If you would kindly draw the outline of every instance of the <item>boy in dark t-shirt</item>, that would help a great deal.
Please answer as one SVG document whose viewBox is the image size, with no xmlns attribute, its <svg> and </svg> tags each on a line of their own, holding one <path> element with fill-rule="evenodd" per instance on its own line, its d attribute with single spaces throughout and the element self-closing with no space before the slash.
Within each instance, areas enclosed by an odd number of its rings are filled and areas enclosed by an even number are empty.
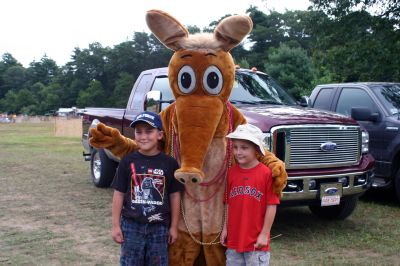
<svg viewBox="0 0 400 266">
<path fill-rule="evenodd" d="M 137 116 L 130 126 L 134 128 L 135 140 L 139 148 L 138 151 L 130 153 L 121 160 L 116 175 L 112 184 L 114 191 L 112 210 L 112 237 L 115 242 L 121 245 L 120 265 L 168 265 L 168 257 L 167 246 L 174 243 L 178 236 L 177 228 L 180 204 L 180 193 L 183 189 L 183 185 L 174 178 L 174 173 L 179 167 L 175 159 L 162 153 L 159 149 L 159 142 L 163 137 L 161 118 L 156 113 L 144 112 Z"/>
</svg>

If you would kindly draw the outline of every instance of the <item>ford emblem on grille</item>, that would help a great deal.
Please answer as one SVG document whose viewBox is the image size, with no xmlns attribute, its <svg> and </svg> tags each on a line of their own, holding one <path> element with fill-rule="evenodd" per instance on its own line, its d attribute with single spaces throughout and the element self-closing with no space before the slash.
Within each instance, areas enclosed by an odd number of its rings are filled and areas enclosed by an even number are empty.
<svg viewBox="0 0 400 266">
<path fill-rule="evenodd" d="M 329 195 L 335 195 L 338 191 L 338 189 L 334 187 L 330 187 L 330 188 L 325 189 L 325 193 Z"/>
<path fill-rule="evenodd" d="M 335 151 L 337 147 L 337 144 L 332 142 L 325 142 L 327 143 L 322 143 L 320 147 L 322 151 Z"/>
</svg>

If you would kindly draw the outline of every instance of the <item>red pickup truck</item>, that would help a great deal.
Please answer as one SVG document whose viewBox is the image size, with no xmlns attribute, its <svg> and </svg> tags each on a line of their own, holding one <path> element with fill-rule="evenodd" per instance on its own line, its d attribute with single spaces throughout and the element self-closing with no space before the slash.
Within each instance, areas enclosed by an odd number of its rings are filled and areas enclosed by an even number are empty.
<svg viewBox="0 0 400 266">
<path fill-rule="evenodd" d="M 356 206 L 359 196 L 372 186 L 374 159 L 368 152 L 368 133 L 364 130 L 352 119 L 335 113 L 308 108 L 301 106 L 267 74 L 261 72 L 242 69 L 236 69 L 235 81 L 230 100 L 243 114 L 248 122 L 261 128 L 265 135 L 265 146 L 285 163 L 288 175 L 288 183 L 283 193 L 282 205 L 308 205 L 313 213 L 321 217 L 331 219 L 344 219 L 352 213 Z M 86 108 L 83 117 L 83 145 L 85 149 L 83 154 L 86 160 L 91 162 L 91 174 L 94 184 L 99 187 L 107 187 L 111 183 L 119 160 L 106 150 L 97 150 L 89 145 L 90 128 L 95 126 L 99 121 L 109 126 L 119 129 L 124 136 L 133 137 L 133 130 L 128 126 L 136 115 L 145 110 L 158 111 L 162 110 L 175 100 L 169 86 L 167 67 L 143 71 L 133 86 L 126 109 L 94 108 Z"/>
</svg>

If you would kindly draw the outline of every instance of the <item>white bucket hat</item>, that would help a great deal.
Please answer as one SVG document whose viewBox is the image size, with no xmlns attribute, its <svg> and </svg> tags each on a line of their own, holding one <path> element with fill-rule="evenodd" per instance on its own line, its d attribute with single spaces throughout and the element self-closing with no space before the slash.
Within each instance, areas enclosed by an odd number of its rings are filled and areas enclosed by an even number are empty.
<svg viewBox="0 0 400 266">
<path fill-rule="evenodd" d="M 265 155 L 264 145 L 263 138 L 264 140 L 263 132 L 257 127 L 253 125 L 249 124 L 242 124 L 237 127 L 235 131 L 231 133 L 226 136 L 226 138 L 247 140 L 253 143 L 258 146 L 262 154 Z"/>
</svg>

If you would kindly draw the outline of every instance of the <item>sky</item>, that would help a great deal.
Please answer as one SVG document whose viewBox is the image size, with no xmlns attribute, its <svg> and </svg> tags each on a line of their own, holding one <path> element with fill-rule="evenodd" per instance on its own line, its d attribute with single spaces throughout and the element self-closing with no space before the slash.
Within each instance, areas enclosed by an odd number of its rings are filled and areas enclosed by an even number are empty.
<svg viewBox="0 0 400 266">
<path fill-rule="evenodd" d="M 39 61 L 44 55 L 56 61 L 57 65 L 61 66 L 70 61 L 75 47 L 88 48 L 89 43 L 98 42 L 104 47 L 111 47 L 127 40 L 131 40 L 134 32 L 149 32 L 145 19 L 146 10 L 159 9 L 168 12 L 184 25 L 195 25 L 201 29 L 211 22 L 219 19 L 226 14 L 244 14 L 250 5 L 257 6 L 259 10 L 266 12 L 273 10 L 280 12 L 287 10 L 306 10 L 309 5 L 309 0 L 173 0 L 143 0 L 139 1 L 129 0 L 4 0 L 0 0 L 0 57 L 5 53 L 9 53 L 27 68 L 32 61 Z"/>
</svg>

